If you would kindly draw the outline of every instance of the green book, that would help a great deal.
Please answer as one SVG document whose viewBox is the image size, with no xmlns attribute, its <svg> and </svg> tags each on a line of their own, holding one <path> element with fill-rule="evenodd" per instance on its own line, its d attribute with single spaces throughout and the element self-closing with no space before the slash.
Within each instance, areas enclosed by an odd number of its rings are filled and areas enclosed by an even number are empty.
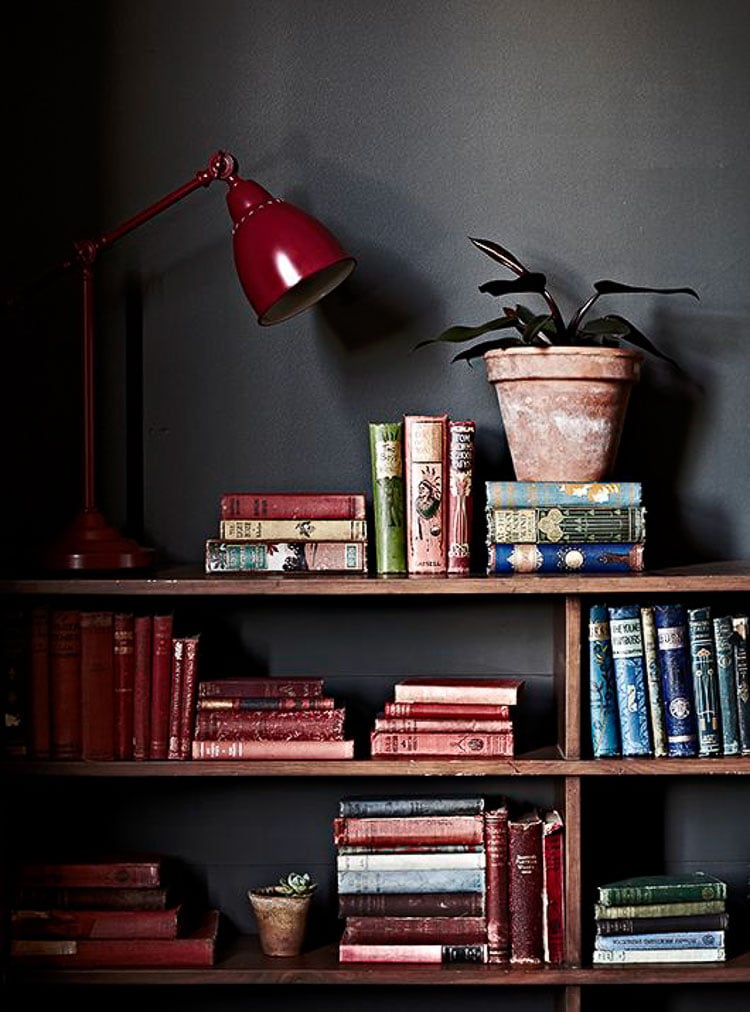
<svg viewBox="0 0 750 1012">
<path fill-rule="evenodd" d="M 726 900 L 727 890 L 726 883 L 711 875 L 701 872 L 695 872 L 682 875 L 663 875 L 635 877 L 614 882 L 599 887 L 598 894 L 599 904 L 606 907 L 627 905 L 676 903 L 721 900 Z"/>
<path fill-rule="evenodd" d="M 376 570 L 378 574 L 403 574 L 407 573 L 406 560 L 405 496 L 403 457 L 403 422 L 369 423 L 369 436 L 371 460 L 375 544 Z"/>
</svg>

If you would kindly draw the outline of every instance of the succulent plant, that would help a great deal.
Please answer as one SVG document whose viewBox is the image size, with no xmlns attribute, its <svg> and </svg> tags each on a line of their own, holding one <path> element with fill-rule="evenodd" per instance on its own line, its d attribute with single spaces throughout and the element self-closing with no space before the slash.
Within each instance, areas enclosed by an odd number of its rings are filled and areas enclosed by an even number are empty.
<svg viewBox="0 0 750 1012">
<path fill-rule="evenodd" d="M 274 887 L 274 891 L 280 895 L 291 896 L 306 896 L 311 894 L 317 887 L 317 883 L 313 882 L 309 874 L 290 873 L 280 879 L 278 884 Z"/>
</svg>

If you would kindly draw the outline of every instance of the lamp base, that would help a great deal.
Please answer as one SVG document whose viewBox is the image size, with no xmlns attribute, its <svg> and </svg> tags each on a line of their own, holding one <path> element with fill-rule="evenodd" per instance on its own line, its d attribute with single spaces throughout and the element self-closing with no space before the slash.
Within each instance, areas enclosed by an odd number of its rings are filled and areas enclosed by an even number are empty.
<svg viewBox="0 0 750 1012">
<path fill-rule="evenodd" d="M 156 554 L 153 549 L 141 546 L 135 541 L 124 536 L 107 522 L 99 510 L 94 507 L 82 510 L 72 521 L 55 544 L 51 545 L 44 553 L 43 562 L 46 568 L 59 571 L 112 571 L 148 568 L 154 564 Z"/>
</svg>

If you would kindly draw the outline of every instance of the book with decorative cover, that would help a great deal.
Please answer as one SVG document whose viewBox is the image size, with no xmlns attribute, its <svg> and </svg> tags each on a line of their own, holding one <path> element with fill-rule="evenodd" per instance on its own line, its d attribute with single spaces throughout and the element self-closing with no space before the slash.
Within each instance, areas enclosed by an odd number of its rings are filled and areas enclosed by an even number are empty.
<svg viewBox="0 0 750 1012">
<path fill-rule="evenodd" d="M 748 615 L 741 614 L 732 616 L 733 636 L 732 640 L 733 652 L 733 662 L 737 695 L 738 721 L 741 755 L 750 755 L 750 680 L 748 646 Z"/>
<path fill-rule="evenodd" d="M 543 823 L 543 879 L 542 900 L 544 961 L 552 965 L 561 965 L 564 960 L 564 926 L 565 914 L 564 891 L 564 830 L 562 817 L 555 809 L 544 812 Z"/>
<path fill-rule="evenodd" d="M 723 615 L 713 618 L 714 637 L 720 710 L 723 754 L 728 756 L 741 754 L 738 705 L 734 668 L 733 627 L 731 615 Z"/>
<path fill-rule="evenodd" d="M 235 760 L 306 760 L 329 759 L 353 759 L 353 740 L 311 740 L 307 739 L 293 740 L 244 739 L 234 740 L 193 740 L 191 750 L 192 759 L 228 761 Z"/>
<path fill-rule="evenodd" d="M 509 757 L 514 754 L 514 738 L 512 730 L 496 732 L 435 732 L 431 731 L 417 732 L 396 732 L 375 730 L 370 733 L 371 755 L 400 757 L 420 755 L 425 756 L 452 756 L 464 758 L 483 758 L 488 756 Z"/>
<path fill-rule="evenodd" d="M 486 504 L 488 508 L 587 505 L 604 505 L 620 507 L 639 506 L 642 500 L 642 485 L 637 482 L 600 482 L 508 481 L 492 480 L 486 482 Z"/>
<path fill-rule="evenodd" d="M 248 739 L 289 741 L 296 739 L 319 740 L 330 740 L 343 737 L 345 710 L 341 708 L 322 710 L 261 710 L 257 711 L 235 710 L 199 710 L 195 724 L 195 738 L 201 740 L 227 740 Z"/>
<path fill-rule="evenodd" d="M 168 755 L 169 723 L 169 715 L 171 688 L 173 647 L 172 641 L 173 617 L 172 613 L 154 614 L 152 621 L 151 692 L 149 742 L 148 758 L 153 760 L 166 759 Z"/>
<path fill-rule="evenodd" d="M 509 818 L 509 898 L 510 920 L 510 963 L 515 964 L 538 964 L 543 962 L 544 954 L 543 931 L 543 858 L 542 821 L 537 812 L 533 811 Z"/>
<path fill-rule="evenodd" d="M 645 664 L 639 606 L 634 604 L 611 607 L 608 609 L 622 748 L 622 753 L 625 757 L 652 755 L 652 747 L 648 717 L 648 705 Z"/>
<path fill-rule="evenodd" d="M 641 606 L 641 622 L 649 709 L 654 755 L 660 758 L 668 755 L 663 698 L 662 682 L 658 651 L 658 644 L 653 606 Z"/>
<path fill-rule="evenodd" d="M 299 518 L 324 519 L 366 519 L 366 499 L 364 493 L 288 492 L 262 493 L 254 492 L 222 493 L 219 505 L 221 519 L 295 519 Z"/>
<path fill-rule="evenodd" d="M 470 555 L 474 499 L 473 492 L 473 476 L 475 456 L 476 424 L 473 420 L 458 421 L 448 420 L 448 448 L 447 569 L 449 574 L 468 574 L 470 570 Z"/>
<path fill-rule="evenodd" d="M 717 669 L 710 607 L 687 608 L 689 644 L 699 748 L 699 755 L 721 755 L 723 750 L 720 722 L 720 708 Z"/>
<path fill-rule="evenodd" d="M 485 869 L 447 869 L 426 867 L 422 868 L 353 871 L 337 870 L 337 887 L 339 894 L 356 893 L 392 893 L 485 892 Z"/>
<path fill-rule="evenodd" d="M 699 900 L 689 901 L 627 904 L 611 906 L 599 903 L 594 905 L 594 916 L 597 921 L 606 920 L 689 917 L 696 915 L 715 914 L 722 914 L 726 912 L 726 900 Z"/>
<path fill-rule="evenodd" d="M 634 877 L 610 883 L 598 887 L 598 903 L 608 906 L 614 906 L 695 901 L 704 900 L 727 900 L 727 884 L 715 876 L 702 872 L 695 872 L 681 875 L 662 875 Z"/>
<path fill-rule="evenodd" d="M 406 536 L 404 458 L 404 430 L 403 421 L 369 424 L 369 441 L 371 465 L 376 571 L 381 574 L 406 574 Z"/>
<path fill-rule="evenodd" d="M 656 604 L 654 608 L 663 691 L 668 752 L 669 756 L 688 757 L 698 755 L 698 736 L 689 647 L 689 637 L 685 607 L 680 604 Z"/>
<path fill-rule="evenodd" d="M 324 678 L 315 676 L 277 676 L 248 676 L 241 678 L 211 679 L 201 680 L 198 684 L 198 700 L 211 699 L 244 699 L 250 697 L 258 697 L 272 699 L 316 698 L 323 696 Z"/>
<path fill-rule="evenodd" d="M 609 543 L 588 544 L 582 543 L 559 545 L 549 543 L 525 544 L 513 544 L 493 543 L 488 546 L 488 574 L 523 573 L 551 573 L 562 572 L 601 573 L 641 571 L 644 567 L 644 545 L 640 543 Z"/>
<path fill-rule="evenodd" d="M 645 541 L 645 507 L 579 506 L 564 507 L 486 508 L 487 543 L 600 543 L 613 542 L 636 543 Z"/>
<path fill-rule="evenodd" d="M 484 834 L 486 865 L 486 887 L 485 891 L 486 927 L 488 950 L 488 963 L 508 963 L 510 955 L 509 865 L 508 860 L 508 822 L 509 814 L 507 805 L 503 804 L 484 812 Z"/>
<path fill-rule="evenodd" d="M 332 541 L 294 542 L 231 541 L 210 538 L 205 543 L 205 573 L 244 572 L 338 572 L 365 573 L 367 569 L 367 541 L 349 542 Z"/>
<path fill-rule="evenodd" d="M 128 760 L 133 759 L 133 740 L 135 665 L 135 618 L 133 612 L 115 612 L 113 620 L 114 657 L 114 715 L 115 759 Z"/>
<path fill-rule="evenodd" d="M 484 797 L 477 796 L 432 797 L 390 796 L 378 798 L 368 797 L 358 798 L 354 797 L 344 798 L 339 801 L 339 817 L 371 817 L 375 816 L 408 817 L 431 815 L 475 815 L 484 811 Z"/>
<path fill-rule="evenodd" d="M 620 756 L 621 752 L 620 733 L 616 686 L 609 623 L 609 614 L 606 605 L 597 604 L 590 607 L 588 632 L 589 650 L 589 692 L 591 729 L 593 754 L 595 758 Z"/>
<path fill-rule="evenodd" d="M 448 415 L 404 415 L 404 437 L 407 571 L 411 574 L 428 575 L 445 575 L 447 571 L 447 492 L 446 487 L 448 440 Z"/>
<path fill-rule="evenodd" d="M 219 539 L 230 541 L 259 541 L 276 542 L 299 541 L 367 541 L 367 521 L 360 519 L 321 519 L 305 518 L 287 519 L 273 518 L 256 520 L 221 520 L 219 527 Z"/>
<path fill-rule="evenodd" d="M 384 716 L 391 718 L 402 718 L 418 720 L 429 719 L 439 720 L 453 718 L 460 720 L 487 719 L 510 720 L 510 707 L 506 704 L 449 702 L 407 702 L 385 701 L 383 705 Z"/>
<path fill-rule="evenodd" d="M 669 933 L 651 933 L 635 935 L 598 935 L 595 941 L 595 950 L 659 949 L 725 948 L 725 931 L 721 931 L 677 931 Z"/>
<path fill-rule="evenodd" d="M 372 847 L 388 849 L 393 846 L 405 845 L 411 843 L 436 845 L 451 844 L 483 844 L 483 816 L 479 814 L 469 815 L 449 815 L 401 817 L 336 817 L 333 824 L 335 845 L 368 845 Z"/>
</svg>

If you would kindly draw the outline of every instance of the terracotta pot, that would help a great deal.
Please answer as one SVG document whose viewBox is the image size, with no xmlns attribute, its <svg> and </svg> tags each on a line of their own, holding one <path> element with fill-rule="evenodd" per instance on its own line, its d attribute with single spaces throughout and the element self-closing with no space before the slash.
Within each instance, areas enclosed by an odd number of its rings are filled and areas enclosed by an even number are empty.
<svg viewBox="0 0 750 1012">
<path fill-rule="evenodd" d="M 285 896 L 274 893 L 269 889 L 249 890 L 248 895 L 258 928 L 260 945 L 264 954 L 272 956 L 294 956 L 301 952 L 312 895 L 304 896 Z"/>
<path fill-rule="evenodd" d="M 598 347 L 551 347 L 547 348 L 513 348 L 487 351 L 484 356 L 488 379 L 495 387 L 502 419 L 517 481 L 600 481 L 610 476 L 615 462 L 632 385 L 639 380 L 642 353 L 631 349 Z"/>
</svg>

